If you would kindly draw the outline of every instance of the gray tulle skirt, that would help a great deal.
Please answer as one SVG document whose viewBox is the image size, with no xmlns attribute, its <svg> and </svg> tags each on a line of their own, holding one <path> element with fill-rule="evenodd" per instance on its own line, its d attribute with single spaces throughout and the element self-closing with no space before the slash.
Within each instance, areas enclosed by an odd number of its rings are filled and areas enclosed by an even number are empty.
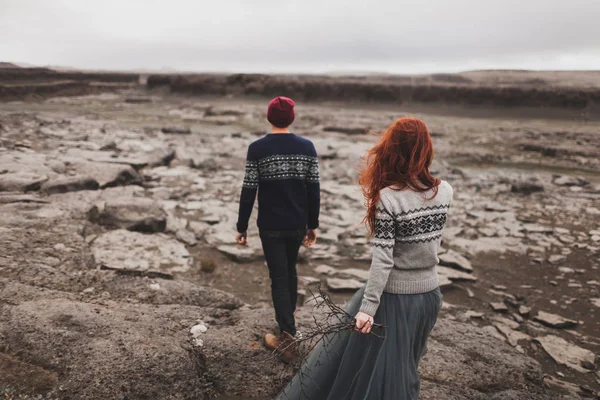
<svg viewBox="0 0 600 400">
<path fill-rule="evenodd" d="M 418 400 L 420 381 L 417 370 L 419 361 L 426 351 L 427 339 L 436 322 L 442 302 L 441 290 L 437 289 L 431 292 L 420 294 L 395 294 L 383 293 L 378 311 L 374 317 L 375 323 L 383 325 L 386 329 L 374 330 L 381 338 L 352 331 L 347 331 L 326 336 L 312 352 L 300 370 L 278 396 L 278 400 Z M 356 293 L 346 306 L 346 311 L 353 316 L 358 312 L 364 291 L 364 287 Z"/>
</svg>

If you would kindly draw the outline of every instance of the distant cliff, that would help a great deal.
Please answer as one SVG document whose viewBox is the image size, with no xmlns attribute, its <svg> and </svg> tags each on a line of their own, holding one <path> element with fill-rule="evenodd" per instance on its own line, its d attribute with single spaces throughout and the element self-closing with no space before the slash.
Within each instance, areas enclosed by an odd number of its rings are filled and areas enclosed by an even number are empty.
<svg viewBox="0 0 600 400">
<path fill-rule="evenodd" d="M 85 72 L 78 72 L 74 71 L 62 72 L 46 68 L 23 68 L 7 63 L 0 63 L 0 101 L 18 100 L 32 97 L 67 96 L 75 96 L 114 90 L 138 84 L 140 75 L 136 73 Z"/>
<path fill-rule="evenodd" d="M 254 95 L 268 97 L 284 94 L 300 100 L 311 101 L 329 101 L 391 103 L 411 102 L 453 104 L 483 106 L 585 109 L 600 104 L 600 88 L 592 88 L 561 86 L 548 83 L 542 79 L 534 78 L 510 85 L 502 84 L 484 84 L 459 74 L 440 74 L 414 77 L 402 76 L 333 77 L 327 76 L 298 76 L 247 74 L 219 75 L 214 74 L 193 74 L 188 75 L 150 75 L 147 82 L 149 87 L 167 86 L 174 92 L 201 95 Z"/>
</svg>

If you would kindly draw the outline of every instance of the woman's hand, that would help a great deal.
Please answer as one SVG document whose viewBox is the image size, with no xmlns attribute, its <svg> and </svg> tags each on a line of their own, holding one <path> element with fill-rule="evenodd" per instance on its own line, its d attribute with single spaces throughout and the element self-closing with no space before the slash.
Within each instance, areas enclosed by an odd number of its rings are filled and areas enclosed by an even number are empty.
<svg viewBox="0 0 600 400">
<path fill-rule="evenodd" d="M 356 325 L 355 330 L 359 331 L 364 334 L 370 333 L 371 329 L 373 325 L 374 321 L 373 317 L 367 314 L 362 312 L 358 312 L 355 317 L 356 323 Z"/>
</svg>

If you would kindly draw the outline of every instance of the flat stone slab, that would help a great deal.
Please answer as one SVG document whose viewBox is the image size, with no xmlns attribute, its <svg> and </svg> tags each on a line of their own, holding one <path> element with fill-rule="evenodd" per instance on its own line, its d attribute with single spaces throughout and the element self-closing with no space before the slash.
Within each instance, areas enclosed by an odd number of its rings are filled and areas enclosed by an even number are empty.
<svg viewBox="0 0 600 400">
<path fill-rule="evenodd" d="M 129 197 L 125 198 L 116 198 L 108 200 L 104 202 L 100 202 L 91 207 L 87 214 L 90 221 L 106 226 L 114 228 L 122 228 L 135 231 L 144 232 L 161 232 L 165 231 L 167 222 L 167 215 L 159 203 L 151 199 L 142 197 Z"/>
<path fill-rule="evenodd" d="M 314 272 L 318 274 L 331 275 L 333 275 L 339 271 L 336 268 L 323 264 L 320 265 L 314 268 Z"/>
<path fill-rule="evenodd" d="M 99 189 L 99 184 L 95 179 L 88 176 L 64 176 L 55 178 L 45 182 L 41 185 L 40 191 L 47 194 L 52 194 L 63 193 L 86 190 L 95 190 Z"/>
<path fill-rule="evenodd" d="M 258 260 L 262 256 L 256 251 L 250 247 L 241 246 L 235 245 L 222 245 L 216 248 L 233 260 L 239 262 L 250 262 Z"/>
<path fill-rule="evenodd" d="M 493 310 L 497 312 L 507 312 L 508 310 L 508 308 L 504 302 L 491 302 L 489 303 Z"/>
<path fill-rule="evenodd" d="M 139 169 L 149 164 L 148 158 L 144 156 L 131 156 L 125 157 L 110 151 L 94 151 L 70 148 L 66 154 L 69 157 L 79 157 L 87 160 L 93 162 L 115 164 L 120 164 L 129 165 L 137 169 Z"/>
<path fill-rule="evenodd" d="M 573 320 L 568 319 L 559 315 L 554 314 L 542 311 L 539 311 L 537 315 L 533 319 L 547 326 L 554 328 L 567 328 L 572 327 L 578 325 L 578 322 Z"/>
<path fill-rule="evenodd" d="M 453 250 L 449 249 L 444 253 L 439 255 L 440 265 L 464 271 L 471 272 L 474 270 L 469 260 L 459 253 Z"/>
<path fill-rule="evenodd" d="M 100 186 L 102 188 L 126 185 L 141 184 L 142 179 L 138 172 L 134 168 L 129 165 L 123 164 L 117 164 L 93 162 L 82 160 L 72 163 L 74 169 L 78 174 L 88 176 L 96 180 Z"/>
<path fill-rule="evenodd" d="M 438 276 L 448 279 L 451 281 L 473 281 L 471 282 L 477 281 L 477 277 L 471 274 L 461 271 L 456 270 L 451 268 L 438 265 L 437 269 L 438 271 Z"/>
<path fill-rule="evenodd" d="M 363 285 L 363 283 L 355 279 L 328 278 L 326 282 L 329 289 L 333 291 L 351 291 L 360 289 Z"/>
<path fill-rule="evenodd" d="M 356 268 L 347 268 L 349 269 L 337 270 L 333 273 L 337 276 L 338 275 L 347 276 L 353 278 L 354 278 L 363 282 L 367 281 L 369 277 L 369 270 L 364 270 Z"/>
<path fill-rule="evenodd" d="M 8 192 L 4 193 L 0 193 L 0 204 L 21 203 L 35 203 L 46 204 L 50 202 L 45 199 L 40 198 L 36 193 L 36 195 L 16 193 L 12 192 Z"/>
<path fill-rule="evenodd" d="M 595 359 L 595 355 L 593 352 L 570 343 L 560 337 L 552 335 L 548 335 L 543 337 L 539 337 L 535 339 L 554 360 L 557 364 L 566 366 L 579 372 L 586 373 L 591 371 L 582 367 L 582 363 L 591 363 L 593 366 Z"/>
<path fill-rule="evenodd" d="M 96 263 L 114 269 L 142 271 L 183 272 L 190 268 L 193 260 L 184 244 L 164 234 L 146 234 L 120 229 L 105 233 L 92 242 L 92 248 Z"/>
<path fill-rule="evenodd" d="M 22 171 L 24 172 L 8 173 L 0 174 L 0 192 L 6 191 L 15 192 L 22 192 L 35 191 L 39 190 L 43 182 L 48 181 L 48 176 L 32 172 Z"/>
</svg>

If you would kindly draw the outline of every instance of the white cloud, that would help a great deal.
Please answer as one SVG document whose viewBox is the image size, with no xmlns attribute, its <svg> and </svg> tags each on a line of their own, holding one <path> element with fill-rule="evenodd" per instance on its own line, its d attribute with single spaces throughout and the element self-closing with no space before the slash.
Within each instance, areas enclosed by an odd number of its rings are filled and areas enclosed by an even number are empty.
<svg viewBox="0 0 600 400">
<path fill-rule="evenodd" d="M 87 68 L 131 69 L 168 67 L 185 70 L 316 72 L 335 70 L 367 70 L 397 72 L 451 71 L 476 68 L 600 69 L 600 29 L 594 17 L 600 14 L 600 2 L 585 0 L 488 0 L 412 0 L 361 1 L 357 0 L 210 0 L 127 0 L 0 0 L 0 59 L 44 65 L 60 65 Z"/>
</svg>

